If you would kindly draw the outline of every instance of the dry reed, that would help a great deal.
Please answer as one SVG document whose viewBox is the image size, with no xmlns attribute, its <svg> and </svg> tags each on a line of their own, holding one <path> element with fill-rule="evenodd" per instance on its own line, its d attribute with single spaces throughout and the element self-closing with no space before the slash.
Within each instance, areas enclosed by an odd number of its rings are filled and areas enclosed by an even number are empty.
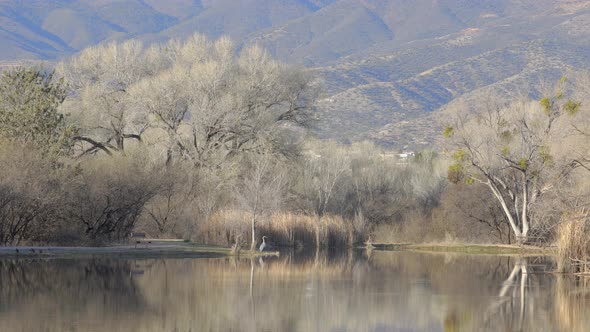
<svg viewBox="0 0 590 332">
<path fill-rule="evenodd" d="M 587 211 L 580 210 L 563 216 L 561 223 L 558 228 L 556 237 L 558 250 L 558 269 L 560 272 L 577 273 L 590 273 L 590 237 L 588 237 L 588 231 L 590 231 L 590 224 Z"/>
<path fill-rule="evenodd" d="M 257 224 L 257 239 L 266 234 L 271 240 L 272 244 L 279 246 L 302 246 L 311 247 L 316 246 L 315 233 L 320 231 L 320 246 L 339 247 L 351 246 L 355 241 L 356 235 L 352 222 L 339 216 L 329 215 L 319 218 L 312 216 L 285 212 L 273 214 L 260 219 Z M 223 210 L 214 215 L 206 222 L 199 227 L 199 240 L 207 244 L 232 245 L 236 236 L 241 235 L 246 244 L 251 242 L 251 217 L 248 213 L 238 210 Z"/>
</svg>

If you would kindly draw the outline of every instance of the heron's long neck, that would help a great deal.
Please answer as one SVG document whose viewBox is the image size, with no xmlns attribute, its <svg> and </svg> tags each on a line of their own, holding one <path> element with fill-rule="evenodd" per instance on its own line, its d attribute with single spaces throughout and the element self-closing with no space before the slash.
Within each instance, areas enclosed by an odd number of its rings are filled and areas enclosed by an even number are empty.
<svg viewBox="0 0 590 332">
<path fill-rule="evenodd" d="M 265 237 L 263 237 L 263 243 L 265 243 Z"/>
</svg>

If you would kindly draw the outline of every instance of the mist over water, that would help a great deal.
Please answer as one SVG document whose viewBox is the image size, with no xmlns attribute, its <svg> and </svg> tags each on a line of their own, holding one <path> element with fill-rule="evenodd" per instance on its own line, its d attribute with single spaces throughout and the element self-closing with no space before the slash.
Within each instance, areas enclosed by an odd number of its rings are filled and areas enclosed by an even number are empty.
<svg viewBox="0 0 590 332">
<path fill-rule="evenodd" d="M 232 259 L 148 259 L 142 260 L 104 259 L 62 259 L 0 260 L 0 331 L 316 331 L 582 331 L 590 316 L 584 280 L 549 273 L 553 264 L 549 258 L 525 258 L 447 254 L 425 254 L 406 252 L 351 251 L 340 254 L 303 254 L 287 253 L 278 258 Z"/>
</svg>

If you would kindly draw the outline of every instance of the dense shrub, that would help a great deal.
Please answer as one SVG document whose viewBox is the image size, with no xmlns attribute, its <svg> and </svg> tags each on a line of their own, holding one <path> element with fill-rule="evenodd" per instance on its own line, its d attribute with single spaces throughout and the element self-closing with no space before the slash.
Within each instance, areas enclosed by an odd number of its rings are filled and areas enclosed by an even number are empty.
<svg viewBox="0 0 590 332">
<path fill-rule="evenodd" d="M 0 143 L 0 202 L 0 245 L 20 244 L 33 238 L 45 237 L 53 229 L 54 208 L 60 197 L 60 187 L 62 183 L 58 173 L 54 172 L 53 162 L 40 158 L 38 150 L 26 145 L 17 147 L 9 143 Z"/>
<path fill-rule="evenodd" d="M 111 159 L 96 161 L 88 165 L 83 165 L 82 170 L 76 180 L 67 189 L 63 217 L 66 222 L 82 227 L 84 237 L 91 241 L 120 240 L 124 239 L 134 227 L 147 202 L 155 196 L 162 187 L 159 176 L 154 172 L 150 172 L 150 167 L 145 165 L 134 159 L 123 157 L 116 157 Z"/>
</svg>

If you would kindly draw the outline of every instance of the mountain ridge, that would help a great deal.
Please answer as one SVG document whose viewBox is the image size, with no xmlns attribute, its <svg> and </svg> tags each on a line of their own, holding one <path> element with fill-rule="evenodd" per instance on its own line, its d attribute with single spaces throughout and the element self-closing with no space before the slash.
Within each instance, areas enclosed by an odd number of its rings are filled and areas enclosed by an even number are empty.
<svg viewBox="0 0 590 332">
<path fill-rule="evenodd" d="M 306 65 L 324 81 L 326 90 L 317 107 L 318 121 L 316 133 L 321 137 L 345 142 L 368 139 L 386 146 L 421 148 L 434 144 L 439 133 L 435 121 L 445 110 L 459 102 L 472 102 L 493 91 L 502 91 L 510 95 L 516 90 L 528 89 L 530 97 L 538 97 L 540 81 L 556 79 L 566 71 L 590 70 L 590 0 L 414 0 L 58 0 L 49 2 L 41 0 L 0 0 L 0 67 L 28 60 L 54 61 L 97 43 L 137 38 L 148 43 L 187 37 L 197 31 L 214 38 L 228 34 L 241 46 L 254 44 L 262 46 L 279 59 L 289 63 Z"/>
</svg>

